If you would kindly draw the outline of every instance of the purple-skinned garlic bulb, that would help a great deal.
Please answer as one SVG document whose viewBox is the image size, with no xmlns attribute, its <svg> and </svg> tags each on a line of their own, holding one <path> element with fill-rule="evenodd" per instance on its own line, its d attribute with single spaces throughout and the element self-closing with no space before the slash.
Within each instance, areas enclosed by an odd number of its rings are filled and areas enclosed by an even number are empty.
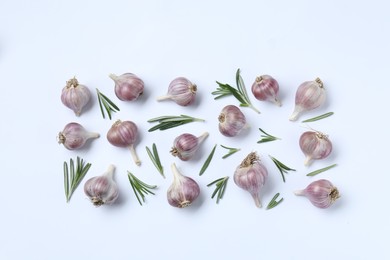
<svg viewBox="0 0 390 260">
<path fill-rule="evenodd" d="M 268 172 L 265 166 L 261 162 L 256 152 L 251 152 L 242 162 L 236 169 L 234 175 L 234 181 L 237 186 L 249 192 L 254 200 L 256 206 L 260 208 L 261 206 L 260 196 L 260 192 L 266 181 L 268 176 Z"/>
<path fill-rule="evenodd" d="M 57 139 L 59 144 L 63 144 L 65 148 L 66 148 L 70 150 L 78 149 L 83 147 L 89 139 L 93 139 L 101 137 L 99 133 L 90 132 L 86 130 L 83 126 L 78 123 L 74 122 L 71 122 L 66 125 L 62 131 L 58 133 Z"/>
<path fill-rule="evenodd" d="M 114 165 L 110 165 L 105 173 L 100 176 L 93 177 L 86 181 L 84 188 L 84 192 L 94 205 L 98 207 L 98 206 L 112 204 L 116 201 L 119 195 L 119 191 L 116 183 L 113 178 L 113 174 L 115 169 Z"/>
<path fill-rule="evenodd" d="M 200 193 L 200 189 L 199 186 L 195 180 L 180 173 L 175 164 L 173 163 L 171 166 L 174 178 L 172 183 L 167 192 L 167 199 L 169 204 L 174 207 L 182 208 L 190 206 L 193 202 L 193 201 L 197 199 Z"/>
<path fill-rule="evenodd" d="M 274 102 L 276 105 L 281 106 L 281 102 L 278 98 L 279 89 L 279 85 L 277 81 L 272 77 L 268 75 L 261 75 L 263 76 L 256 77 L 255 81 L 252 85 L 251 89 L 253 94 L 257 100 L 264 101 L 268 100 L 269 101 Z"/>
<path fill-rule="evenodd" d="M 139 96 L 143 94 L 144 88 L 144 83 L 139 77 L 132 73 L 125 73 L 119 76 L 118 76 L 114 74 L 110 74 L 109 76 L 115 83 L 115 93 L 118 98 L 123 101 L 131 101 L 136 100 L 140 97 Z"/>
<path fill-rule="evenodd" d="M 187 79 L 188 78 L 182 77 L 178 77 L 173 80 L 169 85 L 167 94 L 163 96 L 157 98 L 158 101 L 167 100 L 169 99 L 172 100 L 179 105 L 183 106 L 187 106 L 192 104 L 195 100 L 197 91 L 197 86 Z"/>
<path fill-rule="evenodd" d="M 324 103 L 326 98 L 326 93 L 322 81 L 317 77 L 315 81 L 307 81 L 301 84 L 298 88 L 296 92 L 295 101 L 295 105 L 294 110 L 292 114 L 289 119 L 291 121 L 296 121 L 302 112 L 311 110 L 316 108 L 320 106 Z"/>
<path fill-rule="evenodd" d="M 135 144 L 138 139 L 138 129 L 135 123 L 131 121 L 125 121 L 117 120 L 112 126 L 107 133 L 107 140 L 113 145 L 118 147 L 122 147 L 129 148 L 132 155 L 134 161 L 138 167 L 142 163 L 138 157 L 134 147 Z"/>
<path fill-rule="evenodd" d="M 75 77 L 66 82 L 66 86 L 62 89 L 61 100 L 64 105 L 70 109 L 73 110 L 76 116 L 80 116 L 82 110 L 88 103 L 91 97 L 91 94 L 89 89 L 85 85 L 79 84 L 78 80 Z"/>
<path fill-rule="evenodd" d="M 302 151 L 306 157 L 303 165 L 309 166 L 313 160 L 323 159 L 329 156 L 332 150 L 332 143 L 329 139 L 327 135 L 317 131 L 316 132 L 312 131 L 307 131 L 302 134 L 299 140 L 299 144 Z"/>
<path fill-rule="evenodd" d="M 172 155 L 184 161 L 186 161 L 192 158 L 195 154 L 199 148 L 200 144 L 204 141 L 207 136 L 209 135 L 207 131 L 201 135 L 201 136 L 197 137 L 191 134 L 187 133 L 182 134 L 174 139 L 173 146 L 170 151 Z"/>
<path fill-rule="evenodd" d="M 301 190 L 295 191 L 295 195 L 299 195 L 306 196 L 310 201 L 313 205 L 319 208 L 327 208 L 331 206 L 340 196 L 338 189 L 329 181 L 324 179 L 320 179 L 309 184 L 305 189 Z"/>
<path fill-rule="evenodd" d="M 226 105 L 221 111 L 219 117 L 218 115 L 219 126 L 219 130 L 222 135 L 229 137 L 233 137 L 237 135 L 244 129 L 248 127 L 245 116 L 237 106 L 231 105 Z"/>
</svg>

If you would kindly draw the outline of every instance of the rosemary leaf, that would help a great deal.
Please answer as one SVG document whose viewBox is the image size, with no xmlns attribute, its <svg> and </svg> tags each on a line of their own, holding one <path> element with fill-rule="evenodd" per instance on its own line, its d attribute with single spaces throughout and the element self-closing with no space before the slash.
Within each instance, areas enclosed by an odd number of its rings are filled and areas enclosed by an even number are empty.
<svg viewBox="0 0 390 260">
<path fill-rule="evenodd" d="M 155 185 L 150 185 L 145 183 L 139 179 L 134 175 L 130 172 L 128 170 L 128 178 L 135 195 L 140 205 L 142 206 L 142 203 L 145 202 L 145 195 L 149 194 L 156 195 L 150 190 L 155 189 L 158 187 Z M 143 201 L 141 203 L 141 198 L 142 200 Z"/>
<path fill-rule="evenodd" d="M 284 173 L 288 173 L 288 171 L 297 171 L 294 169 L 290 168 L 275 158 L 270 155 L 269 156 L 276 166 L 280 172 L 283 180 L 283 182 L 285 182 L 285 178 Z"/>
<path fill-rule="evenodd" d="M 209 187 L 214 184 L 216 185 L 216 187 L 211 197 L 213 199 L 217 194 L 217 198 L 216 203 L 218 204 L 220 199 L 222 199 L 224 195 L 229 177 L 227 176 L 225 177 L 224 177 L 217 179 L 214 181 L 208 184 L 207 187 Z"/>
<path fill-rule="evenodd" d="M 203 166 L 200 171 L 199 176 L 201 176 L 205 171 L 208 167 L 213 157 L 214 153 L 216 149 L 217 144 L 216 143 L 212 150 L 205 162 Z"/>
<path fill-rule="evenodd" d="M 120 109 L 106 96 L 102 93 L 96 88 L 98 99 L 99 105 L 102 115 L 103 118 L 105 118 L 105 113 L 104 111 L 105 109 L 110 120 L 112 119 L 111 113 L 114 112 L 120 111 Z M 104 106 L 104 109 L 103 108 Z"/>
<path fill-rule="evenodd" d="M 178 116 L 162 116 L 150 119 L 148 122 L 153 123 L 157 122 L 158 124 L 148 130 L 150 132 L 157 130 L 164 130 L 179 126 L 185 124 L 192 122 L 203 122 L 206 120 L 197 118 L 185 115 L 182 115 Z"/>
<path fill-rule="evenodd" d="M 153 142 L 152 148 L 152 152 L 149 147 L 146 146 L 146 150 L 151 160 L 155 166 L 156 168 L 162 176 L 164 179 L 165 177 L 163 169 L 163 166 L 161 165 L 161 161 L 160 161 L 156 145 Z"/>
<path fill-rule="evenodd" d="M 241 150 L 238 148 L 233 148 L 222 145 L 219 145 L 222 147 L 229 150 L 227 154 L 225 154 L 222 158 L 224 159 L 237 152 Z"/>
<path fill-rule="evenodd" d="M 312 122 L 320 120 L 328 117 L 334 114 L 334 112 L 330 112 L 323 114 L 319 116 L 314 117 L 309 119 L 307 119 L 301 122 L 303 123 Z"/>
<path fill-rule="evenodd" d="M 85 164 L 83 160 L 78 157 L 77 158 L 77 162 L 76 169 L 75 171 L 74 163 L 73 159 L 70 159 L 69 168 L 67 162 L 64 162 L 63 166 L 64 176 L 64 187 L 66 199 L 67 202 L 69 202 L 74 192 L 91 167 L 90 163 Z"/>
<path fill-rule="evenodd" d="M 338 165 L 336 164 L 334 164 L 329 166 L 316 170 L 311 172 L 306 175 L 307 176 L 314 176 L 318 174 L 328 170 Z"/>
<path fill-rule="evenodd" d="M 262 136 L 261 134 L 261 139 L 256 143 L 262 143 L 278 140 L 280 140 L 280 138 L 273 136 L 267 133 L 263 130 L 260 127 L 259 129 L 263 134 Z"/>
<path fill-rule="evenodd" d="M 278 201 L 275 200 L 279 197 L 280 193 L 275 194 L 274 196 L 269 203 L 266 208 L 267 210 L 270 209 L 274 208 L 275 207 L 280 204 L 283 200 L 283 198 L 282 198 Z"/>
</svg>

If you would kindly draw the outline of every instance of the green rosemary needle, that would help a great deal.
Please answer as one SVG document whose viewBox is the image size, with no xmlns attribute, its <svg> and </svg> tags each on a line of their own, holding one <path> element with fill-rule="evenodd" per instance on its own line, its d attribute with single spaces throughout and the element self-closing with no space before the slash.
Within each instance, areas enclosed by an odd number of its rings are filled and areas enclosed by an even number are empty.
<svg viewBox="0 0 390 260">
<path fill-rule="evenodd" d="M 98 99 L 99 104 L 100 108 L 103 118 L 105 118 L 105 113 L 103 109 L 103 106 L 106 111 L 110 120 L 111 120 L 111 113 L 114 112 L 120 111 L 120 109 L 106 96 L 102 93 L 96 88 Z"/>
<path fill-rule="evenodd" d="M 156 168 L 162 176 L 164 179 L 165 177 L 163 169 L 163 166 L 161 165 L 161 161 L 160 161 L 156 145 L 154 142 L 152 146 L 152 152 L 146 145 L 146 150 L 151 160 L 155 166 Z"/>
<path fill-rule="evenodd" d="M 216 82 L 218 85 L 217 90 L 212 92 L 212 95 L 216 95 L 217 96 L 213 99 L 219 99 L 223 97 L 232 95 L 240 102 L 240 106 L 245 107 L 249 107 L 251 108 L 258 113 L 260 113 L 260 111 L 255 108 L 252 104 L 248 96 L 245 86 L 244 82 L 240 74 L 240 69 L 238 69 L 236 73 L 236 83 L 237 87 L 235 88 L 228 84 L 223 84 L 217 81 Z"/>
<path fill-rule="evenodd" d="M 230 177 L 226 176 L 218 179 L 208 184 L 207 187 L 209 187 L 214 184 L 216 185 L 216 187 L 211 197 L 213 199 L 217 194 L 217 198 L 216 203 L 218 204 L 220 199 L 222 199 L 226 189 L 227 183 L 227 182 L 229 178 Z"/>
<path fill-rule="evenodd" d="M 238 148 L 233 148 L 222 145 L 219 145 L 222 147 L 229 150 L 227 154 L 225 154 L 222 158 L 224 159 L 237 152 L 241 150 Z"/>
<path fill-rule="evenodd" d="M 186 115 L 182 115 L 178 116 L 162 116 L 150 119 L 146 122 L 153 123 L 157 122 L 158 124 L 155 126 L 149 129 L 148 132 L 151 132 L 157 130 L 164 130 L 179 126 L 185 124 L 192 122 L 203 122 L 206 120 L 202 119 L 196 118 Z"/>
<path fill-rule="evenodd" d="M 65 161 L 63 165 L 64 173 L 64 185 L 65 191 L 66 201 L 69 202 L 72 196 L 72 195 L 80 183 L 87 173 L 91 166 L 91 164 L 89 163 L 85 164 L 83 160 L 78 157 L 77 158 L 76 170 L 75 168 L 73 159 L 70 159 L 70 161 L 69 168 L 67 162 Z"/>
<path fill-rule="evenodd" d="M 266 208 L 267 210 L 270 209 L 274 208 L 275 207 L 280 204 L 283 200 L 283 198 L 282 198 L 278 201 L 275 200 L 279 197 L 280 193 L 275 194 L 274 196 L 269 203 Z"/>
<path fill-rule="evenodd" d="M 208 167 L 212 159 L 216 149 L 217 144 L 216 143 L 212 150 L 205 162 L 203 166 L 200 171 L 199 176 L 201 176 L 205 171 Z"/>
<path fill-rule="evenodd" d="M 275 158 L 270 155 L 269 156 L 272 160 L 276 166 L 279 170 L 282 176 L 283 182 L 285 182 L 285 178 L 284 173 L 288 173 L 288 171 L 297 171 L 294 169 L 290 168 Z"/>
<path fill-rule="evenodd" d="M 334 164 L 329 166 L 316 170 L 311 172 L 306 175 L 307 176 L 314 176 L 318 174 L 328 170 L 338 165 L 336 164 Z"/>
<path fill-rule="evenodd" d="M 307 119 L 301 122 L 303 123 L 312 122 L 320 120 L 328 117 L 334 114 L 334 112 L 330 112 L 323 114 L 319 116 L 314 117 L 309 119 Z"/>
<path fill-rule="evenodd" d="M 155 185 L 150 185 L 145 183 L 139 179 L 130 172 L 128 170 L 128 178 L 135 195 L 136 195 L 138 201 L 141 206 L 142 206 L 142 203 L 143 202 L 145 202 L 145 195 L 149 194 L 156 195 L 150 190 L 155 189 L 158 187 Z M 142 200 L 142 202 L 141 203 L 141 198 Z"/>
<path fill-rule="evenodd" d="M 261 134 L 261 139 L 256 143 L 262 143 L 278 140 L 280 140 L 280 138 L 273 136 L 267 133 L 263 130 L 260 127 L 259 129 L 263 134 L 262 136 Z"/>
</svg>

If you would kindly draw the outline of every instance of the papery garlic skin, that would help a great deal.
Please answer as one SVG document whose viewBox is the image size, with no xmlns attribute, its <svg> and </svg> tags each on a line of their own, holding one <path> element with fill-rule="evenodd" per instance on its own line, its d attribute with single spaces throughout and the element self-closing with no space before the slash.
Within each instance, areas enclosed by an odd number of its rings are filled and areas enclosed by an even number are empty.
<svg viewBox="0 0 390 260">
<path fill-rule="evenodd" d="M 265 101 L 267 100 L 275 103 L 276 105 L 281 106 L 281 102 L 278 98 L 279 89 L 279 85 L 277 81 L 272 77 L 268 75 L 261 75 L 263 76 L 256 77 L 256 79 L 251 88 L 252 92 L 256 99 L 261 101 Z"/>
<path fill-rule="evenodd" d="M 81 125 L 75 122 L 71 122 L 66 125 L 63 130 L 59 133 L 57 137 L 58 141 L 59 144 L 63 144 L 65 148 L 69 149 L 70 150 L 78 149 L 83 147 L 89 139 L 93 139 L 101 137 L 100 136 L 100 134 L 91 132 L 89 132 Z"/>
<path fill-rule="evenodd" d="M 234 175 L 234 181 L 237 186 L 249 192 L 254 200 L 255 203 L 258 208 L 261 208 L 260 192 L 266 181 L 268 177 L 268 172 L 265 166 L 261 162 L 256 152 L 251 152 L 242 162 L 236 169 Z"/>
<path fill-rule="evenodd" d="M 165 100 L 169 99 L 172 100 L 179 105 L 183 106 L 187 106 L 192 104 L 195 100 L 197 91 L 197 86 L 187 79 L 188 78 L 182 77 L 178 77 L 173 80 L 169 85 L 167 94 L 156 99 L 159 101 Z"/>
<path fill-rule="evenodd" d="M 75 77 L 66 82 L 66 86 L 62 89 L 61 100 L 64 105 L 74 111 L 74 112 L 76 116 L 80 116 L 82 109 L 86 106 L 89 101 L 91 97 L 91 95 L 90 91 L 86 86 L 79 84 L 78 80 Z"/>
<path fill-rule="evenodd" d="M 200 144 L 204 141 L 207 136 L 209 135 L 207 131 L 200 136 L 198 137 L 188 133 L 181 134 L 180 136 L 176 137 L 173 143 L 173 146 L 170 152 L 173 156 L 177 156 L 181 160 L 185 161 L 189 160 L 194 157 L 195 154 L 199 148 Z"/>
<path fill-rule="evenodd" d="M 91 179 L 87 180 L 84 186 L 84 191 L 93 204 L 98 207 L 102 205 L 113 204 L 117 199 L 119 195 L 119 190 L 116 183 L 113 179 L 113 174 L 115 169 L 115 165 L 110 165 L 107 170 L 103 175 L 90 178 Z"/>
<path fill-rule="evenodd" d="M 167 192 L 167 199 L 169 204 L 174 207 L 182 208 L 190 206 L 193 202 L 193 201 L 197 199 L 200 193 L 200 188 L 196 181 L 189 177 L 182 175 L 179 171 L 174 163 L 171 166 L 174 178 L 172 183 Z"/>
<path fill-rule="evenodd" d="M 111 127 L 107 133 L 107 140 L 113 145 L 119 147 L 128 147 L 132 155 L 134 162 L 139 166 L 141 162 L 136 153 L 134 146 L 136 141 L 138 141 L 138 130 L 137 126 L 134 122 L 130 121 L 125 121 L 117 120 Z"/>
<path fill-rule="evenodd" d="M 298 88 L 296 92 L 295 101 L 295 105 L 294 110 L 292 114 L 289 119 L 291 121 L 296 121 L 300 115 L 304 111 L 308 111 L 314 109 L 318 107 L 324 103 L 326 98 L 326 93 L 322 81 L 318 78 L 314 81 L 307 81 L 301 84 Z"/>
<path fill-rule="evenodd" d="M 227 105 L 222 109 L 218 118 L 219 124 L 218 126 L 219 128 L 220 133 L 227 137 L 233 137 L 237 135 L 244 129 L 247 127 L 246 118 L 245 116 L 237 106 L 231 105 Z"/>
<path fill-rule="evenodd" d="M 338 189 L 329 181 L 324 179 L 319 180 L 315 181 L 310 184 L 303 190 L 295 191 L 295 195 L 302 195 L 307 197 L 313 205 L 319 208 L 327 208 L 331 206 L 340 196 Z"/>
<path fill-rule="evenodd" d="M 118 98 L 123 101 L 131 101 L 136 100 L 140 97 L 139 96 L 143 94 L 144 90 L 144 82 L 139 77 L 132 73 L 125 73 L 119 76 L 118 76 L 114 74 L 110 74 L 109 76 L 115 83 L 115 93 Z"/>
<path fill-rule="evenodd" d="M 329 139 L 328 136 L 320 132 L 307 131 L 302 134 L 299 140 L 299 144 L 302 151 L 306 157 L 306 158 L 303 164 L 307 166 L 311 164 L 313 160 L 323 159 L 329 156 L 332 150 L 332 143 Z"/>
</svg>

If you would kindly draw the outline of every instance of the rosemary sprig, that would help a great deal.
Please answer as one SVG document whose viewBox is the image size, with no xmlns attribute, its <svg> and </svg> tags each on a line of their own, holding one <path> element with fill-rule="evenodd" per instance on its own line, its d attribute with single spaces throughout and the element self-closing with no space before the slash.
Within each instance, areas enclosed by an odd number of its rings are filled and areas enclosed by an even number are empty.
<svg viewBox="0 0 390 260">
<path fill-rule="evenodd" d="M 270 155 L 269 156 L 272 160 L 276 166 L 279 170 L 282 176 L 283 182 L 285 182 L 285 178 L 284 173 L 288 173 L 288 171 L 297 171 L 294 169 L 290 168 L 275 158 Z"/>
<path fill-rule="evenodd" d="M 155 166 L 156 168 L 162 176 L 164 178 L 165 178 L 164 171 L 163 172 L 163 167 L 159 158 L 159 157 L 156 145 L 154 142 L 152 146 L 152 152 L 148 146 L 146 146 L 146 150 L 151 160 Z"/>
<path fill-rule="evenodd" d="M 199 173 L 199 176 L 201 176 L 205 171 L 208 167 L 212 159 L 216 149 L 217 144 L 216 143 L 212 150 L 205 162 L 201 169 Z"/>
<path fill-rule="evenodd" d="M 143 202 L 145 202 L 145 195 L 150 194 L 154 195 L 156 194 L 152 192 L 151 189 L 155 189 L 158 187 L 155 185 L 150 185 L 145 183 L 139 179 L 130 172 L 128 170 L 128 178 L 135 195 L 136 195 L 137 199 L 141 206 L 142 206 L 142 203 Z M 142 200 L 142 202 L 141 203 L 141 198 Z"/>
<path fill-rule="evenodd" d="M 106 111 L 110 120 L 111 120 L 111 113 L 114 112 L 120 111 L 120 109 L 106 96 L 102 93 L 96 88 L 98 99 L 99 104 L 100 108 L 103 118 L 105 118 L 105 114 L 103 108 L 103 106 Z"/>
<path fill-rule="evenodd" d="M 279 197 L 280 193 L 275 194 L 274 196 L 269 203 L 266 208 L 267 210 L 270 209 L 274 208 L 275 207 L 280 204 L 283 200 L 283 198 L 282 198 L 278 201 L 275 200 Z"/>
<path fill-rule="evenodd" d="M 334 114 L 334 112 L 327 112 L 329 113 L 322 114 L 322 115 L 307 119 L 301 122 L 303 123 L 312 122 L 320 120 L 328 117 Z"/>
<path fill-rule="evenodd" d="M 91 164 L 89 163 L 85 164 L 83 160 L 78 157 L 77 158 L 77 163 L 76 168 L 75 170 L 73 158 L 72 160 L 71 158 L 70 161 L 69 168 L 67 162 L 65 161 L 63 165 L 64 173 L 64 185 L 65 191 L 66 201 L 69 202 L 75 190 L 78 186 L 87 173 L 91 166 Z M 70 170 L 70 175 L 69 173 Z"/>
<path fill-rule="evenodd" d="M 202 119 L 196 118 L 186 115 L 182 115 L 178 116 L 164 116 L 153 118 L 147 121 L 147 122 L 151 123 L 158 122 L 158 124 L 147 131 L 151 132 L 157 130 L 164 130 L 176 127 L 185 124 L 192 122 L 203 122 L 206 120 Z"/>
<path fill-rule="evenodd" d="M 329 166 L 316 170 L 311 172 L 306 175 L 307 176 L 314 176 L 318 174 L 328 170 L 338 165 L 336 164 L 334 164 Z"/>
<path fill-rule="evenodd" d="M 230 177 L 226 176 L 218 179 L 208 184 L 207 187 L 209 187 L 214 184 L 216 185 L 216 187 L 211 197 L 213 199 L 217 194 L 217 198 L 216 203 L 218 204 L 220 199 L 222 199 L 226 189 L 227 183 L 227 182 L 229 178 Z"/>
<path fill-rule="evenodd" d="M 244 82 L 240 74 L 240 69 L 237 69 L 236 76 L 236 83 L 237 87 L 235 88 L 228 84 L 223 84 L 217 81 L 216 82 L 218 85 L 217 90 L 212 92 L 212 95 L 216 95 L 217 96 L 213 99 L 219 99 L 226 96 L 232 95 L 240 102 L 240 106 L 245 107 L 249 107 L 251 108 L 258 113 L 260 113 L 260 111 L 255 108 L 252 104 L 248 96 L 245 86 Z"/>
<path fill-rule="evenodd" d="M 278 140 L 280 140 L 280 138 L 273 136 L 267 133 L 263 130 L 260 127 L 259 129 L 263 134 L 261 135 L 261 139 L 256 143 L 262 143 Z"/>
<path fill-rule="evenodd" d="M 224 159 L 237 152 L 241 150 L 242 149 L 237 148 L 233 148 L 222 145 L 219 145 L 222 147 L 229 150 L 227 154 L 225 154 L 222 158 Z"/>
</svg>

